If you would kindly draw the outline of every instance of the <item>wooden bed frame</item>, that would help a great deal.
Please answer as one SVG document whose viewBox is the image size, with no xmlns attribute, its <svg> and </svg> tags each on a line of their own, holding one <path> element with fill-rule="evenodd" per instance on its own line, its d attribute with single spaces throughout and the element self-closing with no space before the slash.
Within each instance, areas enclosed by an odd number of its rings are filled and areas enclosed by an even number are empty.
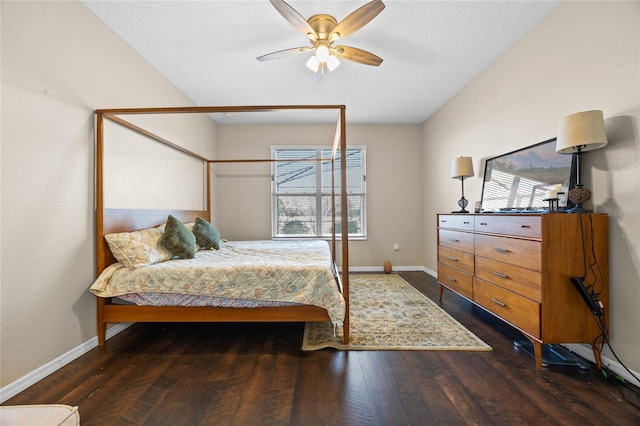
<svg viewBox="0 0 640 426">
<path fill-rule="evenodd" d="M 334 144 L 334 153 L 339 149 L 342 153 L 346 153 L 345 118 L 345 106 L 280 106 L 236 107 L 193 107 L 96 110 L 96 277 L 109 265 L 116 262 L 103 236 L 110 233 L 134 231 L 164 224 L 169 213 L 184 222 L 193 222 L 197 216 L 210 221 L 211 191 L 211 180 L 207 178 L 207 193 L 206 210 L 152 210 L 130 209 L 106 209 L 104 205 L 103 157 L 104 139 L 103 119 L 108 119 L 202 161 L 206 163 L 206 172 L 209 177 L 211 163 L 230 162 L 254 162 L 275 161 L 270 159 L 216 160 L 204 158 L 123 119 L 121 115 L 135 114 L 216 113 L 275 110 L 334 109 L 340 111 Z M 97 324 L 98 346 L 105 344 L 107 323 L 130 322 L 294 322 L 331 321 L 325 309 L 308 305 L 277 307 L 247 308 L 191 307 L 163 307 L 116 304 L 109 298 L 97 297 Z M 346 226 L 342 228 L 341 251 L 342 255 L 340 284 L 346 307 L 343 328 L 343 342 L 349 343 L 349 278 L 348 255 L 348 230 Z M 341 182 L 346 182 L 346 155 L 341 155 Z M 335 266 L 336 260 L 336 237 L 334 233 L 330 245 Z M 342 185 L 340 193 L 341 205 L 347 205 L 346 186 Z M 347 209 L 342 209 L 342 223 L 347 223 Z M 333 217 L 335 223 L 335 211 Z"/>
</svg>

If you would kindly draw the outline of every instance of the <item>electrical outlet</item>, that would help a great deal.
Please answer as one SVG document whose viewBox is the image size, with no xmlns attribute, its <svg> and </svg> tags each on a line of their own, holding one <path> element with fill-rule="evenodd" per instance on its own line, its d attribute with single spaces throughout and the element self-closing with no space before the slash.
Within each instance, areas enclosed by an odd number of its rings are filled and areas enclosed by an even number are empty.
<svg viewBox="0 0 640 426">
<path fill-rule="evenodd" d="M 394 251 L 399 251 L 399 243 L 394 243 Z"/>
</svg>

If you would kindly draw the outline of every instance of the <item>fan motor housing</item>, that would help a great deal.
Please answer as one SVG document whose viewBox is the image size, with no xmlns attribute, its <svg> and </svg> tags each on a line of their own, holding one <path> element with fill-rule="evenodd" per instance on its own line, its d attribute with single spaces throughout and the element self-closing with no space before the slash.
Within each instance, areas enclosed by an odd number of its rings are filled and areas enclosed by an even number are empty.
<svg viewBox="0 0 640 426">
<path fill-rule="evenodd" d="M 337 25 L 337 21 L 333 16 L 326 14 L 318 14 L 310 17 L 307 21 L 317 34 L 319 39 L 327 39 L 329 35 Z"/>
</svg>

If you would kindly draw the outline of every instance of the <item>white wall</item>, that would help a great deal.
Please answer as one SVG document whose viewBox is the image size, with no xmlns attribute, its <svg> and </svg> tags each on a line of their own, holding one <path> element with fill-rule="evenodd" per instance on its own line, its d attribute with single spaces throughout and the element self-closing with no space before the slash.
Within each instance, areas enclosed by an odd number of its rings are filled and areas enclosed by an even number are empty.
<svg viewBox="0 0 640 426">
<path fill-rule="evenodd" d="M 98 108 L 160 106 L 188 106 L 193 104 L 79 2 L 3 2 L 1 6 L 2 66 L 1 192 L 1 386 L 8 384 L 94 337 L 96 333 L 94 297 L 87 291 L 94 277 L 94 110 Z M 192 130 L 202 137 L 195 140 L 191 148 L 210 156 L 214 151 L 215 127 L 209 119 L 202 119 Z M 129 194 L 129 200 L 145 190 L 145 185 L 132 186 L 124 182 L 118 194 Z"/>
<path fill-rule="evenodd" d="M 435 214 L 455 209 L 460 195 L 460 182 L 449 179 L 451 159 L 463 155 L 473 157 L 476 177 L 465 181 L 466 194 L 471 206 L 480 199 L 484 159 L 554 137 L 561 117 L 579 111 L 598 109 L 603 110 L 609 141 L 607 148 L 583 155 L 583 182 L 594 191 L 591 208 L 609 214 L 610 308 L 610 329 L 612 346 L 625 364 L 636 371 L 640 370 L 640 238 L 640 138 L 638 128 L 640 121 L 640 2 L 566 2 L 561 5 L 425 123 L 424 162 L 433 165 L 426 171 L 424 186 L 428 196 L 425 200 L 425 247 L 424 264 L 431 269 L 436 268 Z"/>
<path fill-rule="evenodd" d="M 421 238 L 423 219 L 420 201 L 423 197 L 422 178 L 422 125 L 348 125 L 346 132 L 348 145 L 367 145 L 367 178 L 368 238 L 364 241 L 351 241 L 349 248 L 350 267 L 371 267 L 382 268 L 385 260 L 390 260 L 393 266 L 421 266 L 423 248 Z M 217 196 L 214 202 L 214 221 L 225 238 L 238 239 L 271 238 L 270 165 L 258 165 L 243 165 L 217 166 L 216 188 Z M 216 159 L 270 158 L 270 145 L 332 145 L 335 125 L 218 125 Z M 401 249 L 397 252 L 393 251 L 393 243 L 398 243 Z"/>
</svg>

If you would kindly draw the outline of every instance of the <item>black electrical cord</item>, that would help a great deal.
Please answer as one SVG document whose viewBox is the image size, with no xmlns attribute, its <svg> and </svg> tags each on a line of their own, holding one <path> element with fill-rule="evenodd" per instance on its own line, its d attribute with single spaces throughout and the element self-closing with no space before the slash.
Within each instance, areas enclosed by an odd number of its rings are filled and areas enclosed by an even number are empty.
<svg viewBox="0 0 640 426">
<path fill-rule="evenodd" d="M 583 257 L 583 273 L 582 280 L 586 279 L 587 273 L 590 270 L 593 276 L 593 281 L 589 284 L 585 284 L 594 299 L 601 307 L 599 313 L 594 313 L 594 317 L 600 330 L 600 335 L 595 338 L 592 343 L 593 351 L 598 353 L 598 358 L 601 359 L 601 355 L 605 345 L 609 348 L 614 357 L 627 373 L 640 384 L 640 379 L 622 362 L 613 349 L 609 340 L 609 333 L 606 324 L 606 313 L 599 299 L 599 295 L 604 289 L 604 283 L 602 271 L 597 260 L 595 249 L 595 236 L 593 220 L 591 214 L 580 214 L 580 226 Z M 610 379 L 613 383 L 617 383 L 633 393 L 640 401 L 640 389 L 629 383 L 619 375 L 611 374 L 608 366 L 602 366 L 601 372 L 605 378 Z M 591 245 L 590 250 L 592 258 L 591 264 L 587 260 L 587 251 L 583 225 L 582 217 L 586 217 L 589 222 L 590 231 L 590 241 Z M 627 399 L 625 394 L 621 392 L 623 399 L 633 405 L 640 408 L 638 404 Z M 601 289 L 596 289 L 597 283 L 600 283 Z"/>
<path fill-rule="evenodd" d="M 592 215 L 579 213 L 580 218 L 579 219 L 582 248 L 583 262 L 583 272 L 582 279 L 586 280 L 588 271 L 591 271 L 593 277 L 591 283 L 584 283 L 588 290 L 596 300 L 604 289 L 604 282 L 601 269 L 597 260 L 597 256 L 595 250 L 595 235 Z M 585 216 L 589 222 L 590 234 L 590 250 L 587 249 L 585 240 L 583 220 L 582 220 Z M 592 261 L 588 264 L 587 255 L 587 251 L 591 252 Z M 599 282 L 600 288 L 595 287 Z"/>
<path fill-rule="evenodd" d="M 609 334 L 606 325 L 606 317 L 603 309 L 601 315 L 594 315 L 595 318 L 602 333 L 593 340 L 592 345 L 594 352 L 597 352 L 599 358 L 601 359 L 601 354 L 605 344 L 607 345 L 617 361 L 630 375 L 640 383 L 640 381 L 636 375 L 629 369 L 625 365 L 619 358 L 611 346 L 609 340 Z M 605 379 L 614 385 L 619 385 L 628 391 L 635 395 L 635 399 L 639 401 L 628 400 L 626 393 L 621 389 L 620 393 L 623 400 L 630 404 L 640 408 L 640 388 L 628 382 L 622 377 L 610 371 L 609 366 L 602 366 L 600 370 L 599 370 Z"/>
<path fill-rule="evenodd" d="M 620 375 L 614 374 L 609 373 L 609 367 L 602 367 L 603 374 L 608 380 L 610 375 L 612 377 L 611 382 L 622 386 L 627 390 L 634 394 L 637 401 L 632 401 L 627 398 L 625 393 L 621 391 L 621 395 L 624 400 L 640 409 L 640 388 L 628 382 L 622 377 Z M 640 383 L 640 379 L 622 362 L 615 352 L 607 339 L 606 343 L 614 357 L 618 362 L 627 372 L 632 377 L 638 382 Z"/>
<path fill-rule="evenodd" d="M 603 284 L 604 282 L 602 274 L 602 271 L 598 262 L 595 250 L 595 233 L 593 219 L 593 215 L 587 215 L 590 225 L 591 253 L 593 261 L 589 264 L 589 268 L 594 276 L 594 291 L 597 295 L 604 289 Z M 599 281 L 602 287 L 599 292 L 595 288 L 595 284 Z"/>
</svg>

